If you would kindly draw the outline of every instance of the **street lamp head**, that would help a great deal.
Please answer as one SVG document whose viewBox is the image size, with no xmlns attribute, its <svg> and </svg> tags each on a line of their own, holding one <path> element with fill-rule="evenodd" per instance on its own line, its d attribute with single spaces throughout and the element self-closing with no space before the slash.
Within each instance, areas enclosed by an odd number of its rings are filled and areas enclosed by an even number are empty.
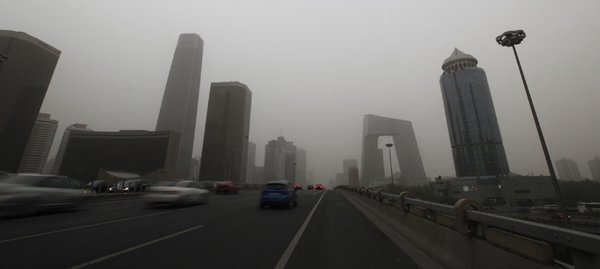
<svg viewBox="0 0 600 269">
<path fill-rule="evenodd" d="M 384 145 L 389 148 L 393 146 L 393 144 L 392 143 L 388 143 Z"/>
<path fill-rule="evenodd" d="M 526 36 L 525 32 L 522 30 L 516 30 L 512 31 L 508 31 L 503 33 L 503 34 L 496 37 L 496 40 L 499 45 L 509 47 L 520 44 Z"/>
</svg>

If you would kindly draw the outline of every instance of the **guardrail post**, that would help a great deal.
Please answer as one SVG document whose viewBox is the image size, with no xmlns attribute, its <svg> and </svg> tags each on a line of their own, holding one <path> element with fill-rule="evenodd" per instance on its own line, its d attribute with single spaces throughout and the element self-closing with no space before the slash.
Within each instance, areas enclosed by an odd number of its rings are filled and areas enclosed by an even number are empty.
<svg viewBox="0 0 600 269">
<path fill-rule="evenodd" d="M 404 198 L 406 197 L 413 198 L 413 194 L 407 191 L 404 191 L 399 194 L 399 198 L 398 201 L 400 208 L 402 208 L 406 214 L 407 213 L 409 212 L 409 205 L 407 204 L 405 204 Z M 398 207 L 397 205 L 396 207 Z"/>
<path fill-rule="evenodd" d="M 383 203 L 383 199 L 381 195 L 381 193 L 387 191 L 383 188 L 382 188 L 378 190 L 377 193 L 377 198 L 376 198 L 378 201 Z"/>
<path fill-rule="evenodd" d="M 484 207 L 479 201 L 472 199 L 464 198 L 456 202 L 454 206 L 455 220 L 454 227 L 460 235 L 469 236 L 475 234 L 480 235 L 482 231 L 479 231 L 478 223 L 468 221 L 466 217 L 466 213 L 465 211 L 470 209 L 473 210 L 482 211 Z"/>
</svg>

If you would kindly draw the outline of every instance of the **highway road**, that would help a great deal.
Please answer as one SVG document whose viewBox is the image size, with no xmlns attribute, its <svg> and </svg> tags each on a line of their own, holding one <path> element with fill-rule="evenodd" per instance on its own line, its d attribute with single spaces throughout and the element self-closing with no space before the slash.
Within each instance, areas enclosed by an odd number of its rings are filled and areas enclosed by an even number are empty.
<svg viewBox="0 0 600 269">
<path fill-rule="evenodd" d="M 141 200 L 128 200 L 87 204 L 83 210 L 38 215 L 0 220 L 0 268 L 238 268 L 421 268 L 408 255 L 338 191 L 333 190 L 321 191 L 300 190 L 298 206 L 291 209 L 277 208 L 259 209 L 259 191 L 242 191 L 237 195 L 211 195 L 207 204 L 180 208 L 174 207 L 147 208 Z"/>
</svg>

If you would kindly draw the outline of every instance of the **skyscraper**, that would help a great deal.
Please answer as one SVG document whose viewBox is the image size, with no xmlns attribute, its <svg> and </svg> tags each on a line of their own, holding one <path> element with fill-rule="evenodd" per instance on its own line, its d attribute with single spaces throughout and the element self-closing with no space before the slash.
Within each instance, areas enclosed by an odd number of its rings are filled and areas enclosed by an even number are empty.
<svg viewBox="0 0 600 269">
<path fill-rule="evenodd" d="M 256 155 L 256 144 L 252 142 L 248 142 L 248 148 L 247 167 L 246 178 L 245 182 L 250 183 L 255 183 L 254 178 L 256 171 L 255 159 Z"/>
<path fill-rule="evenodd" d="M 250 122 L 251 103 L 252 93 L 246 85 L 238 82 L 223 82 L 221 83 L 212 83 L 210 91 L 208 105 L 201 161 L 200 180 L 213 180 L 217 181 L 228 180 L 244 183 L 246 176 Z"/>
<path fill-rule="evenodd" d="M 177 171 L 187 174 L 190 170 L 190 164 L 192 157 L 197 114 L 203 50 L 203 41 L 198 34 L 180 34 L 165 89 L 156 128 L 157 131 L 165 131 L 172 130 L 178 132 L 181 136 L 181 143 L 179 147 L 179 154 L 177 164 Z"/>
<path fill-rule="evenodd" d="M 61 51 L 40 40 L 25 33 L 4 30 L 0 30 L 0 171 L 17 172 L 32 130 L 45 96 L 61 53 Z"/>
<path fill-rule="evenodd" d="M 18 170 L 19 173 L 43 173 L 56 132 L 58 125 L 58 121 L 50 118 L 51 114 L 39 113 L 28 142 Z"/>
<path fill-rule="evenodd" d="M 346 159 L 344 160 L 343 161 L 343 168 L 342 172 L 345 174 L 346 180 L 347 181 L 349 182 L 349 169 L 353 167 L 358 167 L 358 161 L 355 159 Z M 345 183 L 343 184 L 348 184 L 346 183 Z"/>
<path fill-rule="evenodd" d="M 296 169 L 296 184 L 298 184 L 304 186 L 308 185 L 307 182 L 306 176 L 307 166 L 307 151 L 301 148 L 297 148 L 296 151 L 296 164 L 297 162 Z"/>
<path fill-rule="evenodd" d="M 577 164 L 574 160 L 565 158 L 561 158 L 555 162 L 558 170 L 559 178 L 563 180 L 578 181 L 582 180 Z"/>
<path fill-rule="evenodd" d="M 285 149 L 286 143 L 285 139 L 282 137 L 278 137 L 277 140 L 273 140 L 269 141 L 265 148 L 264 173 L 264 183 L 271 181 L 278 180 L 285 180 L 285 161 L 286 153 Z"/>
<path fill-rule="evenodd" d="M 593 180 L 597 180 L 600 179 L 600 158 L 597 156 L 594 157 L 594 158 L 588 161 L 588 165 L 592 174 L 592 178 Z"/>
<path fill-rule="evenodd" d="M 509 168 L 495 111 L 494 106 L 485 71 L 477 66 L 478 62 L 476 58 L 455 48 L 450 57 L 445 60 L 442 66 L 443 72 L 440 78 L 440 83 L 443 99 L 449 135 L 457 177 L 476 176 L 485 176 L 509 173 Z"/>
</svg>

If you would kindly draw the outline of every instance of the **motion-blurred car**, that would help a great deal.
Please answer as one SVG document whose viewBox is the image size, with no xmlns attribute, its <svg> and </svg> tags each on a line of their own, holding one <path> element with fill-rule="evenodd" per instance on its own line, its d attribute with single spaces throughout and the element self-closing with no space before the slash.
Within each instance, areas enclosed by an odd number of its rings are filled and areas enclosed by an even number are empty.
<svg viewBox="0 0 600 269">
<path fill-rule="evenodd" d="M 294 188 L 296 190 L 302 190 L 302 185 L 295 185 Z"/>
<path fill-rule="evenodd" d="M 290 183 L 284 180 L 282 181 L 271 181 L 264 185 L 264 189 L 261 193 L 260 200 L 260 208 L 263 208 L 268 205 L 282 205 L 288 208 L 290 208 L 297 205 L 297 194 L 294 189 L 289 188 Z"/>
<path fill-rule="evenodd" d="M 315 185 L 314 189 L 317 190 L 323 190 L 323 185 L 319 184 L 318 184 L 316 185 Z"/>
<path fill-rule="evenodd" d="M 235 185 L 233 181 L 220 181 L 215 183 L 215 185 L 216 185 L 214 189 L 215 193 L 219 194 L 226 193 L 233 193 L 237 194 L 239 191 L 239 187 Z"/>
<path fill-rule="evenodd" d="M 307 188 L 307 190 L 314 190 L 314 186 L 312 185 L 308 185 Z"/>
<path fill-rule="evenodd" d="M 34 213 L 41 210 L 60 209 L 76 209 L 84 200 L 85 196 L 82 188 L 83 186 L 82 182 L 78 180 L 63 176 L 32 174 L 0 174 L 0 211 L 12 211 L 26 213 Z"/>
<path fill-rule="evenodd" d="M 200 183 L 196 181 L 164 181 L 158 183 L 150 192 L 143 197 L 147 204 L 151 206 L 163 204 L 168 204 L 182 206 L 204 203 L 206 202 L 210 193 L 208 190 L 202 189 Z"/>
<path fill-rule="evenodd" d="M 142 179 L 132 179 L 123 182 L 119 182 L 116 187 L 116 191 L 119 192 L 124 192 L 128 193 L 135 192 L 144 192 L 148 189 L 150 185 L 150 181 Z"/>
<path fill-rule="evenodd" d="M 90 188 L 91 193 L 95 193 L 97 194 L 102 193 L 106 193 L 108 190 L 109 186 L 108 182 L 107 182 L 103 180 L 96 180 L 86 184 L 88 188 Z"/>
</svg>

